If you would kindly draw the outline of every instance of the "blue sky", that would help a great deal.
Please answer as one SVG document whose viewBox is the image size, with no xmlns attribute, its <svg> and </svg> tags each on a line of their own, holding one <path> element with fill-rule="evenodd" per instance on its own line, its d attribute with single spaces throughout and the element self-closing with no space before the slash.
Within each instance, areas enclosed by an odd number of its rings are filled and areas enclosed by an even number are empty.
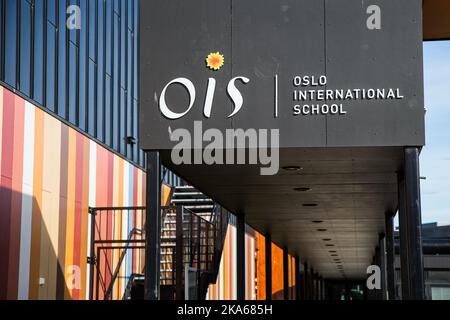
<svg viewBox="0 0 450 320">
<path fill-rule="evenodd" d="M 450 224 L 450 41 L 424 42 L 424 64 L 425 86 L 425 105 L 427 109 L 426 120 L 426 145 L 421 154 L 421 176 L 425 176 L 427 179 L 421 181 L 422 205 L 422 218 L 423 222 L 436 222 Z"/>
</svg>

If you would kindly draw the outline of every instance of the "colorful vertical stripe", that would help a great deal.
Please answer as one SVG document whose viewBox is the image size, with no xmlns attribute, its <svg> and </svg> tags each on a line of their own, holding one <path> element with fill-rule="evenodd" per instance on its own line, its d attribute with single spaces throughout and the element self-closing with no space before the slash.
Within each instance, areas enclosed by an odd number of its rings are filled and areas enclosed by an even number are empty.
<svg viewBox="0 0 450 320">
<path fill-rule="evenodd" d="M 142 207 L 145 193 L 145 173 L 124 160 L 5 88 L 0 88 L 0 299 L 87 299 L 89 272 L 86 258 L 89 254 L 90 230 L 88 207 L 129 205 Z M 115 230 L 123 234 L 129 232 L 131 225 L 127 217 L 123 218 Z M 131 257 L 125 265 L 129 266 L 132 262 Z M 124 288 L 125 281 L 121 280 L 121 287 Z M 121 273 L 125 276 L 126 267 Z M 113 232 L 105 229 L 105 233 Z"/>
</svg>

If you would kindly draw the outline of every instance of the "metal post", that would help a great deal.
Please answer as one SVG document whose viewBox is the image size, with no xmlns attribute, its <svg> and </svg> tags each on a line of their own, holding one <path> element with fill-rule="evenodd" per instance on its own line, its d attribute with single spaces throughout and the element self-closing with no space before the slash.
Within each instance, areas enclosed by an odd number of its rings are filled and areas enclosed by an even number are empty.
<svg viewBox="0 0 450 320">
<path fill-rule="evenodd" d="M 301 292 L 301 288 L 300 284 L 301 280 L 300 271 L 300 260 L 298 255 L 296 255 L 295 258 L 295 300 L 300 300 Z"/>
<path fill-rule="evenodd" d="M 88 260 L 90 270 L 89 275 L 90 276 L 89 281 L 89 300 L 93 300 L 94 296 L 94 276 L 96 260 L 95 251 L 95 227 L 96 217 L 96 213 L 95 209 L 89 208 L 90 217 L 91 221 L 90 240 L 91 241 L 90 246 L 90 256 Z"/>
<path fill-rule="evenodd" d="M 386 247 L 386 278 L 387 286 L 388 300 L 395 300 L 395 258 L 394 235 L 394 214 L 388 210 L 385 217 L 385 227 L 386 235 L 385 233 Z"/>
<path fill-rule="evenodd" d="M 306 261 L 304 264 L 304 273 L 303 280 L 304 282 L 302 288 L 303 286 L 303 296 L 305 300 L 309 300 L 310 299 L 309 292 L 309 281 L 308 264 Z"/>
<path fill-rule="evenodd" d="M 288 250 L 285 246 L 283 249 L 283 299 L 285 300 L 289 300 L 289 273 Z"/>
<path fill-rule="evenodd" d="M 245 300 L 245 292 L 246 288 L 245 283 L 245 272 L 246 268 L 245 259 L 245 218 L 243 214 L 239 214 L 237 217 L 237 251 L 236 249 L 237 255 L 237 300 L 241 301 Z"/>
<path fill-rule="evenodd" d="M 310 282 L 309 289 L 309 294 L 310 300 L 315 300 L 315 276 L 314 269 L 312 268 L 310 268 L 310 272 L 309 281 Z"/>
<path fill-rule="evenodd" d="M 266 283 L 266 300 L 270 301 L 272 298 L 272 248 L 271 235 L 266 233 L 265 238 L 265 267 L 266 275 L 265 279 Z"/>
<path fill-rule="evenodd" d="M 145 300 L 158 300 L 160 295 L 160 221 L 161 211 L 160 207 L 161 191 L 160 168 L 160 157 L 157 151 L 147 152 L 146 196 L 146 217 L 145 230 L 146 242 L 145 265 Z"/>
<path fill-rule="evenodd" d="M 197 221 L 197 249 L 196 247 L 197 255 L 197 267 L 198 273 L 201 269 L 201 219 L 200 217 L 196 217 Z"/>
<path fill-rule="evenodd" d="M 184 291 L 183 280 L 183 270 L 184 266 L 183 257 L 184 250 L 183 249 L 183 208 L 177 205 L 176 210 L 176 231 L 175 262 L 175 274 L 176 296 L 176 300 L 182 300 Z"/>
<path fill-rule="evenodd" d="M 421 228 L 421 213 L 420 190 L 419 159 L 419 149 L 416 147 L 406 147 L 404 150 L 404 170 L 403 179 L 400 179 L 399 192 L 404 194 L 399 196 L 403 206 L 399 218 L 401 237 L 401 253 L 402 293 L 402 298 L 406 300 L 420 300 L 424 299 L 424 286 L 423 263 Z"/>
<path fill-rule="evenodd" d="M 381 275 L 381 297 L 379 297 L 383 300 L 387 300 L 386 279 L 386 253 L 385 238 L 385 234 L 380 232 L 379 237 L 379 242 L 380 254 L 379 258 Z"/>
<path fill-rule="evenodd" d="M 403 172 L 398 172 L 398 194 L 399 228 L 399 235 L 400 241 L 399 245 L 400 253 L 400 272 L 401 294 L 401 299 L 406 299 L 409 295 L 408 274 L 408 270 L 407 266 L 408 262 L 407 247 L 407 216 L 405 201 L 405 189 L 404 176 Z"/>
</svg>

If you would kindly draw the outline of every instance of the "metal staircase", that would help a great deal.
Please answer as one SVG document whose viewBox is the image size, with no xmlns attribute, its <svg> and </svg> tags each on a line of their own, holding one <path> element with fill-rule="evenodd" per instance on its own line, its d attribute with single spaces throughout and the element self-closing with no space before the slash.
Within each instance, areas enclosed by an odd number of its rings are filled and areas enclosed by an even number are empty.
<svg viewBox="0 0 450 320">
<path fill-rule="evenodd" d="M 218 205 L 211 199 L 191 186 L 178 186 L 172 194 L 170 205 L 162 209 L 161 217 L 160 274 L 160 293 L 161 299 L 169 300 L 174 299 L 185 299 L 186 270 L 189 270 L 190 287 L 194 286 L 194 294 L 191 287 L 189 298 L 201 300 L 206 297 L 207 289 L 210 283 L 215 283 L 219 269 L 220 260 L 227 228 L 229 213 Z M 144 273 L 145 235 L 140 231 L 145 229 L 145 208 L 90 208 L 91 218 L 91 256 L 87 259 L 91 264 L 91 298 L 108 300 L 117 299 L 143 299 L 144 293 Z M 115 225 L 114 219 L 119 218 L 122 222 L 125 216 L 130 221 L 130 216 L 136 224 L 128 233 L 128 237 L 116 239 L 113 234 L 103 231 L 105 222 Z M 115 255 L 109 251 L 118 250 Z"/>
</svg>

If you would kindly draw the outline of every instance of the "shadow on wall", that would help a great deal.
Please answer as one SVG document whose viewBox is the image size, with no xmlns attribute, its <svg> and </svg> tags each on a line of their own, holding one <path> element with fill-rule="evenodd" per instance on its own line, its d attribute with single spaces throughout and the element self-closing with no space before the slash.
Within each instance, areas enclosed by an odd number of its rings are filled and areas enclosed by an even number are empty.
<svg viewBox="0 0 450 320">
<path fill-rule="evenodd" d="M 45 213 L 41 211 L 40 201 L 26 193 L 19 193 L 12 190 L 11 180 L 2 176 L 0 191 L 0 300 L 53 299 L 70 299 L 71 295 L 68 285 L 72 287 L 80 286 L 81 276 L 79 267 L 65 266 L 66 239 L 65 228 L 65 217 L 62 222 L 60 217 L 44 217 Z M 41 198 L 45 198 L 51 196 L 44 191 Z M 69 272 L 66 284 L 65 273 Z M 65 216 L 66 212 L 60 212 L 60 216 Z M 9 183 L 10 187 L 4 187 Z"/>
</svg>

